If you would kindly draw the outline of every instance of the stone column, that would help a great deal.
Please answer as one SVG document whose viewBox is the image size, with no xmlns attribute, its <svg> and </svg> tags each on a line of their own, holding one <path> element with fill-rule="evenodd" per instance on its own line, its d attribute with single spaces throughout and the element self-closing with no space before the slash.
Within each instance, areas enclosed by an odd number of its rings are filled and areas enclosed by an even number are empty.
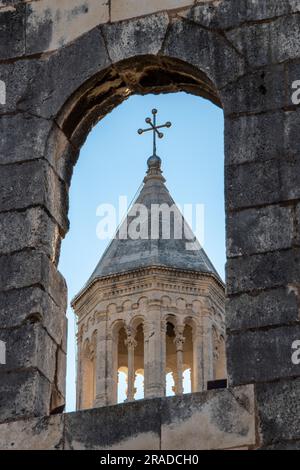
<svg viewBox="0 0 300 470">
<path fill-rule="evenodd" d="M 106 339 L 106 317 L 104 316 L 99 319 L 98 325 L 97 342 L 95 350 L 96 360 L 96 373 L 95 371 L 96 388 L 95 407 L 106 406 L 108 400 L 107 397 L 107 383 L 106 362 L 107 350 Z"/>
<path fill-rule="evenodd" d="M 79 330 L 77 336 L 77 368 L 76 389 L 76 408 L 77 410 L 81 409 L 82 385 L 83 387 L 82 378 L 82 340 L 83 334 L 82 336 L 82 331 Z"/>
<path fill-rule="evenodd" d="M 135 332 L 131 330 L 127 329 L 127 338 L 125 342 L 127 346 L 128 350 L 128 382 L 127 397 L 127 401 L 133 401 L 136 390 L 134 386 L 135 381 L 135 377 L 134 354 L 134 350 L 137 344 L 136 340 L 135 339 Z"/>
<path fill-rule="evenodd" d="M 165 320 L 161 320 L 161 339 L 162 357 L 161 355 L 162 363 L 162 380 L 163 392 L 163 396 L 167 395 L 166 394 L 166 331 L 167 325 Z"/>
<path fill-rule="evenodd" d="M 175 329 L 175 340 L 174 340 L 176 347 L 177 369 L 177 374 L 173 374 L 175 382 L 175 388 L 176 392 L 174 392 L 178 395 L 183 394 L 183 348 L 185 339 L 183 335 L 184 329 L 184 325 L 177 325 Z"/>
<path fill-rule="evenodd" d="M 208 381 L 213 380 L 213 349 L 212 328 L 212 324 L 208 309 L 207 311 L 206 309 L 202 318 L 203 323 L 202 334 L 202 346 L 203 368 L 203 389 L 206 390 Z"/>
<path fill-rule="evenodd" d="M 117 359 L 116 355 L 117 351 L 117 343 L 111 331 L 109 329 L 106 340 L 106 384 L 107 390 L 106 405 L 112 405 L 117 403 Z"/>
<path fill-rule="evenodd" d="M 147 371 L 145 371 L 145 376 L 147 373 L 147 377 L 145 381 L 145 398 L 164 396 L 165 392 L 165 379 L 164 375 L 165 371 L 165 367 L 163 359 L 163 349 L 161 329 L 161 323 L 160 300 L 150 300 L 148 307 L 147 315 L 148 321 L 148 328 L 146 341 L 147 343 Z"/>
<path fill-rule="evenodd" d="M 199 325 L 193 325 L 193 334 L 192 338 L 193 342 L 193 364 L 192 377 L 191 375 L 192 381 L 192 392 L 198 392 L 203 390 L 204 386 L 202 378 L 203 374 L 202 346 L 201 335 L 201 329 Z"/>
</svg>

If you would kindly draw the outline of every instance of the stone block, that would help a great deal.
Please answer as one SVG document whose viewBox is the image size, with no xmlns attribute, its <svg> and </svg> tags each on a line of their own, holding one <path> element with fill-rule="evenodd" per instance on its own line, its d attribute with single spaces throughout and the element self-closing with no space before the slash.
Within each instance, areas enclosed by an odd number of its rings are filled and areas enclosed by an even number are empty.
<svg viewBox="0 0 300 470">
<path fill-rule="evenodd" d="M 256 161 L 260 162 L 282 157 L 285 151 L 285 143 L 282 137 L 284 133 L 284 121 L 285 115 L 282 111 L 275 113 L 268 113 L 260 115 L 241 116 L 234 118 L 227 118 L 225 121 L 225 147 L 226 165 L 246 163 Z"/>
<path fill-rule="evenodd" d="M 66 397 L 66 375 L 67 361 L 67 357 L 66 352 L 64 352 L 60 347 L 57 351 L 57 360 L 56 367 L 57 365 L 56 374 L 56 384 L 58 392 L 60 393 L 62 397 Z"/>
<path fill-rule="evenodd" d="M 15 57 L 19 57 L 25 53 L 25 25 L 26 5 L 19 4 L 12 8 L 8 8 L 5 10 L 0 11 L 0 60 L 10 59 Z"/>
<path fill-rule="evenodd" d="M 225 168 L 225 185 L 227 210 L 233 210 L 247 208 L 291 201 L 294 202 L 295 199 L 300 199 L 300 162 L 299 158 L 294 157 L 283 159 L 275 159 L 264 162 L 255 162 L 239 165 L 230 165 Z"/>
<path fill-rule="evenodd" d="M 28 321 L 32 318 L 40 322 L 47 332 L 62 349 L 66 352 L 67 319 L 65 314 L 66 308 L 66 295 L 61 295 L 60 300 L 61 306 L 57 305 L 42 287 L 36 286 L 20 289 L 15 289 L 0 293 L 0 328 L 15 328 Z"/>
<path fill-rule="evenodd" d="M 263 446 L 265 447 L 260 448 L 260 450 L 281 450 L 285 451 L 290 450 L 300 450 L 300 440 L 296 441 L 279 442 L 275 443 L 268 446 Z"/>
<path fill-rule="evenodd" d="M 1 107 L 0 112 L 7 113 L 11 111 L 29 113 L 22 117 L 7 116 L 7 133 L 9 124 L 23 126 L 23 133 L 29 134 L 28 139 L 33 138 L 34 143 L 46 133 L 53 123 L 38 121 L 38 117 L 46 119 L 55 119 L 58 123 L 58 115 L 65 104 L 74 93 L 83 85 L 88 86 L 86 82 L 91 79 L 97 82 L 97 75 L 109 66 L 111 62 L 108 56 L 103 37 L 99 28 L 95 28 L 75 41 L 52 54 L 41 57 L 21 60 L 16 63 L 8 63 L 1 66 L 1 79 L 7 82 L 7 102 L 5 106 Z M 36 137 L 32 130 L 35 125 L 39 125 Z M 63 136 L 58 134 L 56 138 L 63 140 Z M 30 120 L 36 120 L 30 125 Z M 26 144 L 24 135 L 24 146 Z M 36 146 L 34 150 L 40 148 Z"/>
<path fill-rule="evenodd" d="M 66 284 L 64 279 L 53 264 L 45 254 L 35 251 L 24 251 L 9 255 L 4 255 L 0 257 L 0 285 L 2 290 L 7 291 L 11 289 L 19 289 L 23 287 L 30 287 L 41 286 L 52 298 L 59 307 L 66 301 Z"/>
<path fill-rule="evenodd" d="M 46 211 L 39 207 L 33 207 L 23 212 L 16 212 L 0 213 L 0 255 L 22 250 L 25 249 L 37 249 L 44 252 L 50 257 L 51 261 L 55 263 L 57 261 L 59 245 L 59 228 L 49 216 Z"/>
<path fill-rule="evenodd" d="M 277 159 L 264 162 L 255 162 L 239 165 L 230 165 L 225 168 L 225 185 L 227 210 L 233 210 L 251 207 L 259 205 L 266 205 L 281 202 L 282 197 L 281 194 L 282 188 L 280 184 L 279 168 L 280 164 Z"/>
<path fill-rule="evenodd" d="M 231 297 L 227 299 L 226 312 L 226 326 L 228 331 L 233 331 L 267 327 L 292 323 L 300 321 L 299 304 L 300 294 L 296 285 L 292 286 L 278 288 L 265 291 L 249 293 Z"/>
<path fill-rule="evenodd" d="M 227 258 L 235 257 L 243 255 L 248 255 L 289 248 L 292 248 L 294 233 L 294 212 L 293 207 L 274 205 L 267 207 L 243 210 L 235 213 L 230 213 L 227 217 Z"/>
<path fill-rule="evenodd" d="M 298 59 L 300 54 L 300 27 L 299 20 L 297 15 L 291 15 L 275 19 L 274 21 L 261 24 L 248 25 L 244 25 L 240 28 L 226 33 L 227 38 L 240 52 L 246 56 L 251 67 L 261 67 L 268 64 L 277 64 L 289 60 Z"/>
<path fill-rule="evenodd" d="M 48 415 L 50 405 L 51 383 L 36 370 L 32 369 L 8 373 L 0 373 L 0 422 L 11 420 L 20 419 L 24 417 L 30 417 Z"/>
<path fill-rule="evenodd" d="M 252 386 L 227 390 L 213 391 L 162 399 L 162 408 L 161 450 L 194 450 L 223 449 L 241 446 L 253 445 L 255 441 L 254 395 Z"/>
<path fill-rule="evenodd" d="M 299 148 L 298 141 L 299 137 L 300 115 L 300 108 L 298 108 L 285 112 L 285 124 L 284 129 L 283 138 L 285 149 L 285 156 L 289 158 L 293 158 L 298 159 L 299 157 Z M 299 78 L 300 76 L 300 67 L 299 69 Z"/>
<path fill-rule="evenodd" d="M 28 5 L 26 27 L 26 54 L 34 54 L 40 52 L 51 51 L 55 50 L 73 41 L 81 35 L 88 32 L 96 26 L 109 21 L 109 5 L 107 0 L 60 0 L 58 3 L 51 0 L 43 0 L 38 2 L 32 2 Z"/>
<path fill-rule="evenodd" d="M 109 55 L 113 63 L 139 55 L 152 54 L 158 54 L 162 47 L 169 22 L 168 14 L 164 13 L 159 13 L 145 18 L 135 19 L 119 23 L 103 25 L 102 29 L 105 37 Z"/>
<path fill-rule="evenodd" d="M 48 161 L 60 178 L 69 184 L 70 180 L 72 165 L 72 155 L 75 151 L 64 134 L 53 121 L 40 118 L 24 113 L 8 114 L 0 118 L 0 164 L 22 163 L 30 160 L 47 159 Z"/>
<path fill-rule="evenodd" d="M 0 427 L 0 450 L 61 450 L 63 447 L 63 415 L 55 415 L 55 416 L 36 418 L 1 424 Z"/>
<path fill-rule="evenodd" d="M 155 0 L 150 2 L 146 0 L 111 0 L 111 21 L 114 22 L 146 15 L 154 13 L 159 11 L 176 9 L 185 7 L 194 4 L 193 0 Z"/>
<path fill-rule="evenodd" d="M 67 187 L 58 177 L 46 161 L 42 159 L 43 160 L 31 161 L 21 164 L 5 165 L 1 167 L 0 182 L 0 212 L 26 209 L 35 206 L 42 206 L 49 212 L 58 223 L 63 234 L 67 231 L 68 227 L 67 210 L 68 212 L 68 198 Z"/>
<path fill-rule="evenodd" d="M 1 365 L 1 373 L 8 372 L 13 370 L 31 368 L 35 368 L 51 382 L 54 380 L 56 364 L 56 357 L 57 345 L 50 337 L 39 323 L 28 322 L 17 328 L 11 329 L 0 329 L 0 340 L 6 342 L 6 364 Z"/>
<path fill-rule="evenodd" d="M 300 440 L 300 403 L 299 399 L 300 389 L 300 378 L 280 382 L 256 384 L 255 389 L 258 417 L 258 428 L 262 447 L 274 443 L 287 440 Z"/>
<path fill-rule="evenodd" d="M 160 399 L 153 399 L 151 400 L 140 400 L 135 402 L 100 408 L 72 413 L 67 414 L 65 418 L 65 449 L 78 450 L 140 450 L 158 450 L 160 447 Z"/>
<path fill-rule="evenodd" d="M 283 64 L 278 66 L 266 67 L 258 71 L 246 74 L 224 88 L 220 91 L 220 95 L 223 106 L 224 113 L 227 117 L 232 115 L 256 113 L 276 111 L 284 107 L 286 103 L 286 91 L 282 83 L 285 83 L 285 72 Z"/>
<path fill-rule="evenodd" d="M 235 80 L 245 72 L 245 64 L 243 59 L 231 48 L 223 37 L 215 32 L 204 29 L 197 25 L 180 19 L 171 23 L 167 34 L 162 53 L 169 57 L 178 59 L 188 63 L 205 72 L 210 80 L 218 87 L 222 87 Z"/>
<path fill-rule="evenodd" d="M 286 287 L 290 285 L 298 284 L 300 279 L 300 252 L 298 248 L 272 252 L 269 253 L 229 259 L 226 266 L 227 276 L 227 291 L 228 295 L 237 294 L 245 292 L 258 291 L 279 287 Z"/>
<path fill-rule="evenodd" d="M 297 5 L 297 0 L 289 0 L 282 2 L 266 0 L 231 0 L 210 3 L 204 0 L 196 0 L 196 4 L 200 4 L 188 12 L 188 18 L 206 27 L 225 29 L 233 28 L 244 23 L 272 19 L 282 15 L 286 15 L 292 11 L 299 11 L 299 5 Z"/>
<path fill-rule="evenodd" d="M 292 357 L 294 351 L 292 347 L 293 342 L 300 339 L 300 325 L 295 326 L 293 325 L 264 330 L 250 331 L 231 334 L 227 335 L 227 364 L 229 383 L 231 386 L 249 383 L 270 381 L 283 378 L 300 376 L 300 365 L 293 364 Z"/>
<path fill-rule="evenodd" d="M 299 105 L 300 97 L 299 89 L 300 87 L 295 85 L 293 86 L 294 82 L 300 82 L 300 65 L 299 61 L 291 61 L 286 63 L 287 77 L 287 95 L 288 93 L 287 100 L 287 106 L 295 106 Z M 289 113 L 291 117 L 290 125 L 293 131 L 293 137 L 297 135 L 297 130 L 299 123 L 299 118 L 300 112 L 298 108 L 294 109 Z"/>
</svg>

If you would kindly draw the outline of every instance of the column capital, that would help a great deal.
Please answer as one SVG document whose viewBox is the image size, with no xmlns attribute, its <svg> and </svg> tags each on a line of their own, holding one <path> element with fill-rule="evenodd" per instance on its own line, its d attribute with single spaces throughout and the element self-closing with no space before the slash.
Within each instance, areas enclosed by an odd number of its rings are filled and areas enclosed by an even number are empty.
<svg viewBox="0 0 300 470">
<path fill-rule="evenodd" d="M 175 328 L 175 337 L 174 342 L 176 346 L 176 350 L 179 351 L 183 351 L 184 341 L 185 343 L 185 338 L 183 335 L 184 329 L 184 325 L 177 325 Z"/>
</svg>

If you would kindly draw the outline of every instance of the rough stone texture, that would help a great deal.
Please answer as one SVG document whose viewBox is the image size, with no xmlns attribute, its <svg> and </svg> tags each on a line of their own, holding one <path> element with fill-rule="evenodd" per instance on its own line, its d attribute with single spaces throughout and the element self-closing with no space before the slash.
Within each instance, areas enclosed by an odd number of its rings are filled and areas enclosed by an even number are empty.
<svg viewBox="0 0 300 470">
<path fill-rule="evenodd" d="M 187 61 L 194 66 L 204 71 L 213 82 L 220 88 L 228 83 L 236 80 L 239 76 L 243 74 L 245 65 L 243 58 L 232 49 L 225 40 L 223 36 L 214 31 L 210 31 L 200 27 L 187 21 L 178 20 L 171 23 L 165 42 L 163 50 L 164 55 Z"/>
<path fill-rule="evenodd" d="M 226 320 L 227 331 L 232 331 L 279 325 L 292 323 L 300 321 L 299 304 L 299 295 L 298 286 L 291 285 L 287 287 L 261 291 L 257 291 L 252 293 L 237 295 L 226 300 L 231 307 L 227 309 Z"/>
<path fill-rule="evenodd" d="M 57 262 L 57 252 L 56 243 L 59 238 L 59 228 L 49 216 L 46 211 L 39 207 L 33 207 L 23 212 L 18 212 L 0 213 L 0 254 L 7 254 L 25 249 L 39 249 L 43 251 L 49 256 L 52 261 Z"/>
<path fill-rule="evenodd" d="M 300 424 L 299 419 L 300 415 L 299 404 L 300 378 L 287 381 L 281 381 L 276 383 L 256 385 L 255 390 L 257 404 L 259 416 L 259 422 L 258 422 L 260 438 L 260 444 L 264 446 L 281 441 L 296 440 L 300 438 Z"/>
<path fill-rule="evenodd" d="M 279 16 L 299 11 L 299 5 L 296 0 L 279 1 L 273 0 L 227 0 L 219 2 L 213 2 L 212 5 L 202 0 L 197 0 L 196 3 L 204 3 L 204 5 L 199 5 L 185 14 L 189 19 L 207 27 L 227 29 L 233 28 L 247 22 L 266 21 Z"/>
<path fill-rule="evenodd" d="M 66 352 L 66 338 L 67 322 L 65 314 L 66 306 L 66 295 L 59 295 L 60 305 L 59 307 L 46 292 L 40 287 L 35 286 L 16 290 L 14 289 L 1 293 L 0 312 L 0 328 L 15 328 L 32 318 L 36 320 L 39 320 L 48 333 L 61 348 Z"/>
<path fill-rule="evenodd" d="M 259 291 L 276 287 L 281 287 L 289 285 L 294 285 L 298 283 L 300 272 L 300 253 L 298 248 L 287 250 L 270 252 L 270 253 L 249 256 L 245 256 L 238 258 L 229 259 L 226 266 L 227 272 L 228 288 L 228 294 L 235 294 L 243 292 Z"/>
<path fill-rule="evenodd" d="M 55 359 L 57 346 L 50 337 L 40 325 L 29 321 L 29 322 L 15 329 L 0 329 L 0 339 L 6 343 L 6 364 L 1 366 L 1 373 L 14 370 L 29 368 L 35 368 L 51 382 L 54 380 L 55 368 Z"/>
<path fill-rule="evenodd" d="M 0 257 L 0 282 L 3 290 L 7 291 L 11 289 L 19 289 L 25 287 L 41 286 L 44 290 L 48 292 L 51 297 L 57 305 L 61 305 L 66 296 L 66 286 L 64 278 L 59 273 L 46 255 L 36 251 L 24 251 L 22 252 L 18 252 L 11 255 L 4 255 Z"/>
<path fill-rule="evenodd" d="M 50 411 L 51 383 L 34 369 L 28 369 L 23 371 L 0 373 L 0 422 L 10 421 L 24 417 L 41 416 L 48 415 Z"/>
<path fill-rule="evenodd" d="M 244 75 L 221 90 L 221 99 L 223 104 L 225 116 L 235 116 L 239 114 L 262 113 L 279 110 L 284 107 L 287 101 L 290 101 L 290 92 L 281 84 L 285 83 L 285 70 L 283 65 L 278 65 L 263 68 L 258 71 L 254 70 Z M 220 73 L 223 73 L 221 68 Z"/>
<path fill-rule="evenodd" d="M 227 221 L 227 255 L 229 258 L 239 256 L 291 248 L 293 243 L 294 235 L 294 208 L 274 205 L 258 209 L 247 209 L 234 214 L 229 215 Z"/>
<path fill-rule="evenodd" d="M 55 416 L 17 421 L 12 423 L 5 423 L 0 425 L 0 446 L 1 450 L 42 450 L 46 449 L 61 450 L 63 446 L 63 415 Z"/>
<path fill-rule="evenodd" d="M 300 198 L 300 166 L 299 159 L 293 158 L 291 159 L 276 159 L 265 162 L 256 162 L 239 165 L 231 165 L 226 167 L 226 182 L 227 205 L 228 209 L 233 210 L 290 201 Z"/>
<path fill-rule="evenodd" d="M 300 324 L 296 326 L 277 327 L 272 329 L 241 332 L 230 335 L 227 341 L 227 357 L 229 374 L 228 375 L 230 386 L 257 382 L 270 381 L 284 377 L 294 377 L 298 375 L 299 366 L 292 363 L 292 343 L 300 338 Z M 238 367 L 235 363 L 237 356 L 239 358 Z M 234 374 L 229 373 L 234 366 Z"/>
<path fill-rule="evenodd" d="M 225 120 L 226 127 L 225 130 L 225 140 L 228 151 L 228 158 L 225 162 L 226 165 L 235 164 L 240 164 L 255 161 L 267 161 L 273 159 L 282 157 L 284 150 L 284 140 L 281 138 L 284 131 L 284 115 L 280 112 L 275 113 L 270 113 L 255 115 L 245 115 L 238 117 Z M 272 127 L 272 133 L 269 132 Z M 237 134 L 240 138 L 236 138 Z"/>
<path fill-rule="evenodd" d="M 60 226 L 62 233 L 65 233 L 68 227 L 67 211 L 68 205 L 67 189 L 64 183 L 58 177 L 53 170 L 45 160 L 41 160 L 31 161 L 13 165 L 5 165 L 1 167 L 0 181 L 1 186 L 0 193 L 0 212 L 26 209 L 35 206 L 43 206 L 57 222 Z"/>
<path fill-rule="evenodd" d="M 196 394 L 170 399 L 166 398 L 163 403 L 162 412 L 161 449 L 168 450 L 186 449 L 187 450 L 198 449 L 202 450 L 231 448 L 241 446 L 251 446 L 255 444 L 254 409 L 253 388 L 251 386 L 244 388 L 237 388 L 233 390 L 212 391 L 200 394 Z"/>
<path fill-rule="evenodd" d="M 276 443 L 268 446 L 262 447 L 261 450 L 285 450 L 283 451 L 292 450 L 300 450 L 300 441 L 298 440 L 299 441 L 281 442 Z"/>
<path fill-rule="evenodd" d="M 283 17 L 264 24 L 245 26 L 227 33 L 227 36 L 230 41 L 241 53 L 245 54 L 250 65 L 254 67 L 263 66 L 272 63 L 278 63 L 298 58 L 300 53 L 300 25 L 298 15 L 294 15 L 287 18 Z M 289 34 L 285 34 L 288 28 Z M 269 39 L 266 45 L 266 37 Z"/>
<path fill-rule="evenodd" d="M 16 449 L 21 450 L 39 449 L 92 450 L 158 450 L 213 449 L 255 446 L 254 394 L 252 385 L 228 390 L 221 390 L 182 396 L 138 401 L 119 405 L 76 412 L 58 416 L 21 420 L 0 425 L 0 450 Z"/>
<path fill-rule="evenodd" d="M 23 55 L 25 51 L 25 5 L 19 4 L 15 8 L 0 12 L 0 60 L 8 59 L 12 57 L 17 57 Z"/>
<path fill-rule="evenodd" d="M 145 401 L 143 400 L 131 403 L 71 413 L 66 415 L 65 434 L 65 448 L 75 450 L 89 449 L 96 450 L 126 450 L 151 449 L 155 450 L 160 448 L 160 430 L 161 416 L 160 399 L 153 399 Z"/>
<path fill-rule="evenodd" d="M 64 154 L 75 152 L 67 138 L 64 134 L 53 121 L 39 118 L 26 113 L 8 114 L 1 117 L 0 122 L 1 133 L 0 144 L 0 165 L 15 163 L 21 163 L 30 160 L 39 160 L 45 157 L 59 177 L 68 184 L 70 180 L 71 169 L 66 168 Z M 14 133 L 16 128 L 18 129 L 18 134 Z"/>
<path fill-rule="evenodd" d="M 138 55 L 149 54 L 157 54 L 161 49 L 169 21 L 167 13 L 160 13 L 162 14 L 153 15 L 149 17 L 104 26 L 102 27 L 108 48 L 109 56 L 113 63 Z"/>
</svg>

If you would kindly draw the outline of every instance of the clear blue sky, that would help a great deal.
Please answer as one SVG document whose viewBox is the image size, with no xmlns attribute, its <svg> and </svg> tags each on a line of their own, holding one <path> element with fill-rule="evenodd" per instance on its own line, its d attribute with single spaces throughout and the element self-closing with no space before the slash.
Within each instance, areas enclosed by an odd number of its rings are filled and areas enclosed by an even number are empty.
<svg viewBox="0 0 300 470">
<path fill-rule="evenodd" d="M 102 203 L 110 203 L 118 207 L 118 196 L 126 195 L 130 203 L 145 174 L 147 158 L 152 154 L 152 137 L 150 132 L 139 137 L 137 129 L 145 126 L 145 117 L 150 116 L 153 108 L 158 108 L 158 122 L 172 121 L 172 127 L 166 130 L 164 139 L 158 142 L 158 154 L 162 159 L 162 165 L 167 186 L 174 200 L 180 205 L 189 203 L 205 205 L 204 249 L 224 280 L 225 250 L 224 178 L 223 112 L 210 102 L 195 96 L 184 93 L 163 95 L 133 96 L 104 118 L 90 133 L 83 147 L 77 164 L 74 170 L 70 192 L 70 231 L 63 242 L 59 267 L 68 284 L 69 302 L 85 283 L 95 267 L 108 243 L 108 240 L 100 241 L 96 235 L 96 227 L 100 219 L 96 214 L 97 207 Z M 68 341 L 67 394 L 67 411 L 75 410 L 75 320 L 73 311 L 69 306 L 68 313 L 69 324 Z"/>
</svg>

